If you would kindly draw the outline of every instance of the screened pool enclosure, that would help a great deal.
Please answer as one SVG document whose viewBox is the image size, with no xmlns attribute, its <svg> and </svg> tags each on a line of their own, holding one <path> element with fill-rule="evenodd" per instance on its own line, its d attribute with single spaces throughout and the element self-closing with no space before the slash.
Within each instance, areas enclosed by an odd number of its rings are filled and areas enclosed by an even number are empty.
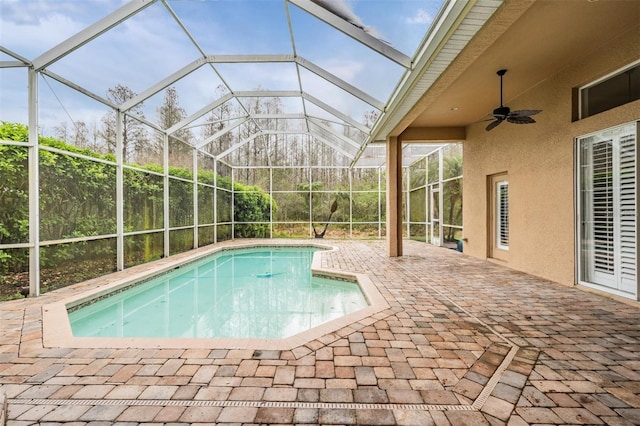
<svg viewBox="0 0 640 426">
<path fill-rule="evenodd" d="M 237 238 L 314 238 L 318 233 L 329 239 L 386 238 L 386 136 L 398 120 L 395 110 L 433 54 L 433 48 L 464 9 L 466 2 L 379 1 L 353 10 L 344 2 L 315 0 L 247 1 L 133 0 L 118 8 L 118 2 L 69 2 L 62 0 L 48 3 L 48 9 L 2 2 L 3 29 L 0 50 L 0 295 L 3 299 L 40 293 L 209 244 Z M 462 144 L 417 142 L 403 145 L 403 236 L 454 248 L 462 237 Z"/>
</svg>

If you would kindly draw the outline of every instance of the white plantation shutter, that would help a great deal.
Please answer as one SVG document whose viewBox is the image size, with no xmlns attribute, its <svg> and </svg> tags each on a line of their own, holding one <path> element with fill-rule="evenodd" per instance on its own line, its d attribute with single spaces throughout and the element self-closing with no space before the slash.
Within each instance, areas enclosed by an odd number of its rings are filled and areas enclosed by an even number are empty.
<svg viewBox="0 0 640 426">
<path fill-rule="evenodd" d="M 509 201 L 508 182 L 504 181 L 502 182 L 498 182 L 496 186 L 497 192 L 496 200 L 497 202 L 497 212 L 496 216 L 497 222 L 496 226 L 497 232 L 497 247 L 504 250 L 507 250 L 509 246 Z"/>
<path fill-rule="evenodd" d="M 622 136 L 620 140 L 620 263 L 621 289 L 633 292 L 637 289 L 637 237 L 636 233 L 637 227 L 637 176 L 636 153 L 636 139 L 634 134 Z"/>
<path fill-rule="evenodd" d="M 580 282 L 606 287 L 614 293 L 638 298 L 637 219 L 638 188 L 637 183 L 637 137 L 636 122 L 605 131 L 580 140 L 580 173 L 579 178 L 581 220 L 579 229 L 580 249 Z"/>
<path fill-rule="evenodd" d="M 614 274 L 614 213 L 613 176 L 612 172 L 613 164 L 613 155 L 612 140 L 598 142 L 593 144 L 592 153 L 592 209 L 593 215 L 592 230 L 594 247 L 593 252 L 595 270 L 602 273 Z"/>
</svg>

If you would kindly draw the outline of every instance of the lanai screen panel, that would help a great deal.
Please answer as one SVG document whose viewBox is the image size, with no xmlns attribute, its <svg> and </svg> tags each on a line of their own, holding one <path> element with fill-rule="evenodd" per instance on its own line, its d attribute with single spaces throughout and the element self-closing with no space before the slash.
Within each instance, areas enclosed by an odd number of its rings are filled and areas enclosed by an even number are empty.
<svg viewBox="0 0 640 426">
<path fill-rule="evenodd" d="M 216 151 L 205 147 L 213 134 L 209 116 L 219 106 L 214 103 L 224 95 L 236 100 L 240 116 L 248 117 L 254 126 L 248 131 L 254 134 L 294 130 L 309 134 L 319 131 L 319 139 L 353 161 L 369 138 L 368 129 L 374 124 L 401 78 L 411 68 L 411 56 L 421 41 L 441 6 L 440 2 L 405 0 L 348 3 L 343 1 L 309 0 L 261 1 L 239 0 L 232 2 L 176 0 L 154 1 L 133 0 L 119 7 L 92 0 L 81 3 L 62 0 L 49 4 L 50 13 L 40 18 L 41 10 L 33 11 L 40 25 L 23 17 L 32 3 L 20 7 L 3 2 L 2 17 L 23 16 L 2 26 L 12 35 L 2 42 L 10 49 L 34 62 L 38 71 L 129 115 L 135 115 L 152 127 L 168 131 L 175 138 L 209 152 Z M 71 123 L 81 122 L 98 125 L 102 119 L 88 108 L 71 112 L 64 102 L 57 106 L 50 105 L 40 111 L 42 129 L 52 129 L 59 124 L 60 111 L 66 111 Z M 329 134 L 309 120 L 330 115 L 339 126 Z M 287 120 L 296 114 L 306 123 L 289 128 Z M 257 115 L 278 116 L 274 124 Z M 26 39 L 18 37 L 19 33 L 31 35 Z M 173 115 L 167 119 L 167 106 Z M 47 33 L 47 26 L 57 29 Z"/>
<path fill-rule="evenodd" d="M 122 23 L 117 25 L 48 66 L 47 71 L 53 72 L 98 95 L 105 96 L 108 89 L 119 85 L 128 87 L 136 93 L 140 93 L 156 82 L 196 59 L 200 53 L 160 2 L 156 2 L 145 8 Z"/>
<path fill-rule="evenodd" d="M 291 51 L 291 42 L 283 2 L 275 1 L 236 0 L 232 1 L 198 1 L 168 0 L 168 4 L 206 54 L 217 55 L 242 54 L 277 54 Z"/>
<path fill-rule="evenodd" d="M 43 260 L 56 258 L 66 250 L 78 258 L 65 259 L 67 265 L 84 265 L 80 262 L 105 252 L 105 267 L 110 271 L 234 237 L 234 224 L 248 221 L 235 216 L 234 199 L 242 185 L 257 183 L 266 188 L 268 180 L 279 209 L 256 222 L 270 221 L 274 237 L 289 228 L 295 236 L 310 237 L 311 220 L 322 220 L 331 202 L 340 197 L 336 226 L 343 235 L 383 236 L 385 146 L 366 147 L 370 142 L 379 141 L 396 106 L 390 100 L 403 98 L 410 89 L 399 84 L 424 61 L 413 53 L 427 34 L 435 16 L 448 29 L 438 9 L 443 5 L 462 4 L 450 0 L 285 0 L 275 1 L 139 0 L 121 1 L 36 0 L 24 2 L 0 1 L 1 44 L 0 49 L 0 120 L 36 126 L 41 136 L 64 135 L 67 144 L 41 148 L 41 161 L 49 160 L 51 152 L 67 162 L 82 164 L 81 172 L 104 169 L 105 187 L 93 193 L 108 205 L 67 222 L 75 225 L 83 216 L 99 225 L 60 234 L 20 235 L 2 248 L 18 256 L 25 247 L 41 247 L 43 256 L 33 253 L 31 265 L 47 266 Z M 41 190 L 54 190 L 51 179 L 38 178 L 56 168 L 22 166 L 21 180 L 32 179 Z M 29 230 L 46 227 L 59 219 L 49 209 L 38 217 L 30 210 L 18 217 L 32 221 Z M 90 154 L 77 154 L 83 124 L 92 131 Z M 47 274 L 32 269 L 30 277 L 43 275 L 42 285 L 31 279 L 31 290 L 59 285 L 43 281 Z M 18 142 L 0 142 L 0 147 L 26 151 Z M 38 89 L 29 109 L 27 82 Z M 46 209 L 51 197 L 42 193 L 37 206 Z M 294 211 L 287 206 L 288 199 L 305 207 Z M 91 184 L 73 180 L 76 188 L 91 188 Z M 16 271 L 28 271 L 28 265 L 21 259 Z M 23 87 L 20 96 L 8 88 Z M 65 262 L 54 266 L 65 270 Z M 123 150 L 113 155 L 118 144 Z M 114 137 L 119 125 L 123 131 Z"/>
</svg>

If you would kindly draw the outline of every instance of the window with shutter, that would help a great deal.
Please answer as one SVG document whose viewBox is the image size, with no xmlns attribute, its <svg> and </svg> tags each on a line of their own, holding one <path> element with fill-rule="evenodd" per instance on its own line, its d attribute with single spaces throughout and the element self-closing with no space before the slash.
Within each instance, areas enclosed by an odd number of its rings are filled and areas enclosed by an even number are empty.
<svg viewBox="0 0 640 426">
<path fill-rule="evenodd" d="M 500 262 L 509 263 L 509 258 L 510 230 L 509 223 L 509 184 L 508 171 L 487 176 L 487 223 L 490 224 L 487 235 L 487 258 Z"/>
<path fill-rule="evenodd" d="M 637 201 L 638 197 L 637 180 L 637 123 L 632 123 L 579 139 L 579 168 L 578 183 L 580 224 L 578 229 L 580 245 L 579 263 L 580 267 L 580 280 L 583 284 L 607 287 L 612 293 L 634 298 L 638 297 L 637 265 Z"/>
<path fill-rule="evenodd" d="M 508 182 L 505 181 L 497 183 L 496 187 L 497 191 L 496 198 L 497 203 L 496 210 L 496 216 L 497 222 L 496 226 L 497 236 L 497 247 L 504 250 L 508 250 L 509 244 L 509 201 Z"/>
</svg>

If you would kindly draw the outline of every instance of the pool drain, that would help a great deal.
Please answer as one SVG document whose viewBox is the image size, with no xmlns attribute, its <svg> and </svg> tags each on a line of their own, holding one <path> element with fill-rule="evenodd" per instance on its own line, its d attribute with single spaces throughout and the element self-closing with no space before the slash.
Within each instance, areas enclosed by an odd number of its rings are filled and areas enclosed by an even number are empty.
<svg viewBox="0 0 640 426">
<path fill-rule="evenodd" d="M 472 405 L 408 404 L 353 403 L 304 402 L 251 401 L 223 401 L 201 400 L 137 400 L 115 399 L 26 399 L 16 398 L 8 401 L 10 405 L 41 405 L 74 406 L 174 406 L 201 407 L 236 407 L 314 409 L 353 409 L 357 410 L 366 409 L 389 410 L 432 411 L 477 411 Z"/>
</svg>

